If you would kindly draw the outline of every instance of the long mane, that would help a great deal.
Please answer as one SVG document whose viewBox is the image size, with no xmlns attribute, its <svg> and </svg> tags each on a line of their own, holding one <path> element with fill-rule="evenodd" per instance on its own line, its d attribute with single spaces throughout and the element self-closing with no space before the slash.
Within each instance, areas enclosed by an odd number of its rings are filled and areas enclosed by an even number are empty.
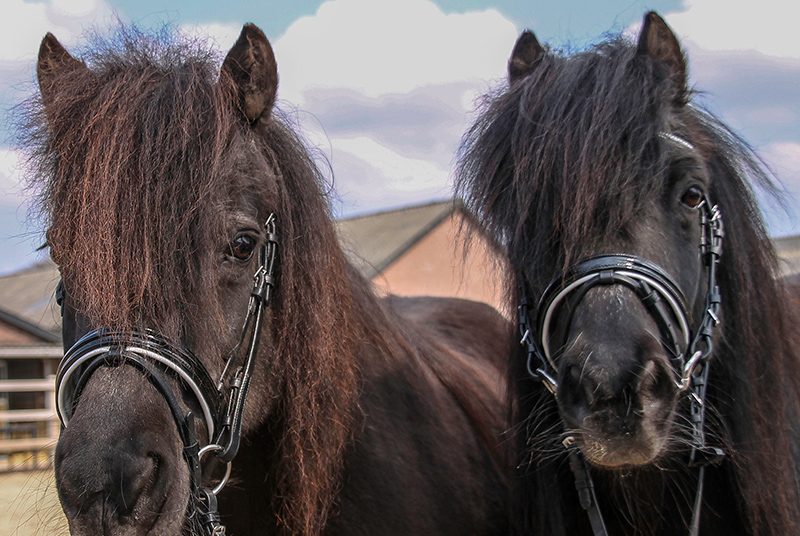
<svg viewBox="0 0 800 536">
<path fill-rule="evenodd" d="M 709 402 L 720 417 L 749 527 L 753 534 L 788 534 L 800 531 L 796 436 L 800 398 L 797 323 L 778 272 L 778 265 L 754 193 L 754 185 L 775 193 L 777 188 L 749 146 L 709 112 L 688 103 L 693 94 L 675 89 L 658 65 L 637 53 L 635 45 L 618 36 L 578 53 L 548 52 L 529 76 L 486 97 L 479 117 L 462 141 L 456 179 L 456 192 L 489 230 L 505 244 L 515 270 L 506 284 L 510 301 L 519 303 L 518 275 L 523 275 L 535 294 L 581 255 L 581 247 L 597 243 L 608 234 L 625 233 L 636 221 L 639 207 L 663 191 L 668 178 L 666 162 L 656 149 L 659 132 L 673 132 L 699 142 L 712 180 L 710 196 L 720 207 L 727 226 L 719 278 L 723 296 L 723 334 L 712 361 Z M 555 401 L 526 378 L 524 359 L 518 359 L 510 372 L 519 406 L 514 422 L 522 422 L 521 430 L 558 434 L 553 427 L 558 418 Z M 547 490 L 547 477 L 522 476 L 523 500 L 534 504 L 531 515 L 550 520 L 554 534 L 563 529 L 561 516 L 549 512 L 558 493 Z"/>
<path fill-rule="evenodd" d="M 319 534 L 332 507 L 342 467 L 342 452 L 350 440 L 354 424 L 358 381 L 354 354 L 362 339 L 361 324 L 354 311 L 354 276 L 338 246 L 325 193 L 329 190 L 309 153 L 286 119 L 277 113 L 253 136 L 229 103 L 226 86 L 218 80 L 221 59 L 205 51 L 205 43 L 177 38 L 170 30 L 151 36 L 132 28 L 122 28 L 110 41 L 94 41 L 80 56 L 91 69 L 78 69 L 60 78 L 59 98 L 44 105 L 40 99 L 29 102 L 24 113 L 25 134 L 20 143 L 31 155 L 31 186 L 36 190 L 53 257 L 69 277 L 67 289 L 94 322 L 123 329 L 156 320 L 166 336 L 178 337 L 182 321 L 196 327 L 193 333 L 208 334 L 195 344 L 211 353 L 222 328 L 222 307 L 208 268 L 215 261 L 222 223 L 214 216 L 234 195 L 249 191 L 258 204 L 279 212 L 279 233 L 286 238 L 280 248 L 278 288 L 273 304 L 276 377 L 281 379 L 280 415 L 275 426 L 278 467 L 275 497 L 278 517 L 288 533 Z M 238 135 L 252 140 L 273 169 L 273 178 L 234 173 L 231 143 Z"/>
<path fill-rule="evenodd" d="M 52 256 L 62 269 L 69 297 L 94 324 L 120 329 L 156 325 L 165 336 L 178 340 L 187 327 L 201 339 L 192 341 L 199 358 L 218 359 L 226 319 L 212 268 L 218 261 L 225 223 L 218 215 L 241 197 L 256 204 L 262 213 L 276 212 L 280 238 L 276 291 L 270 306 L 273 349 L 269 371 L 279 384 L 277 413 L 258 434 L 268 434 L 276 449 L 265 453 L 258 467 L 271 463 L 264 481 L 275 486 L 272 505 L 283 533 L 319 535 L 335 506 L 347 449 L 361 425 L 358 396 L 364 375 L 358 364 L 368 355 L 370 367 L 418 368 L 415 378 L 435 378 L 449 389 L 492 452 L 500 418 L 483 406 L 493 387 L 467 370 L 469 359 L 455 359 L 459 350 L 420 336 L 414 325 L 404 325 L 392 308 L 373 294 L 371 284 L 347 263 L 338 241 L 326 192 L 332 191 L 287 115 L 275 109 L 269 119 L 249 126 L 232 106 L 228 80 L 219 77 L 221 58 L 207 52 L 206 43 L 180 36 L 168 29 L 152 36 L 132 27 L 122 28 L 110 40 L 95 38 L 79 55 L 90 69 L 75 69 L 59 76 L 55 94 L 46 102 L 37 96 L 22 109 L 20 146 L 29 153 L 30 186 L 38 195 L 38 205 Z M 251 169 L 268 170 L 265 175 L 245 173 Z"/>
</svg>

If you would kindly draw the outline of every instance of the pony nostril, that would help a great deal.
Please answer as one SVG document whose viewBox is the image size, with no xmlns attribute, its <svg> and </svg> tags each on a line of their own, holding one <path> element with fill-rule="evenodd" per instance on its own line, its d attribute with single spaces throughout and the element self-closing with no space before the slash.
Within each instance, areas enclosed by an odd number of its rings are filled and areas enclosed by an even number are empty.
<svg viewBox="0 0 800 536">
<path fill-rule="evenodd" d="M 673 384 L 670 380 L 670 372 L 667 368 L 660 360 L 654 359 L 650 359 L 645 363 L 632 386 L 634 393 L 662 398 L 671 396 L 675 388 Z"/>
<path fill-rule="evenodd" d="M 578 366 L 572 365 L 570 366 L 569 367 L 569 372 L 572 378 L 576 383 L 580 384 L 581 382 L 581 370 Z"/>
<path fill-rule="evenodd" d="M 66 513 L 71 517 L 75 517 L 84 512 L 107 505 L 117 520 L 126 520 L 142 509 L 142 503 L 152 502 L 151 493 L 163 476 L 161 458 L 158 454 L 150 453 L 143 455 L 130 453 L 120 455 L 107 465 L 103 459 L 99 460 L 78 454 L 67 457 L 59 456 L 57 468 L 59 494 Z M 152 511 L 152 505 L 148 504 L 144 508 Z"/>
<path fill-rule="evenodd" d="M 118 517 L 123 518 L 131 516 L 138 502 L 157 483 L 160 472 L 160 456 L 150 451 L 146 456 L 140 457 L 136 461 L 130 460 L 119 473 L 119 481 L 112 489 L 119 490 L 116 498 L 112 493 L 112 498 L 116 501 L 117 513 Z"/>
<path fill-rule="evenodd" d="M 634 381 L 632 384 L 633 391 L 637 393 L 642 392 L 647 392 L 651 391 L 653 386 L 657 383 L 657 378 L 658 372 L 656 363 L 652 360 L 648 360 L 644 365 L 639 373 L 635 377 Z"/>
<path fill-rule="evenodd" d="M 590 409 L 595 402 L 595 391 L 594 384 L 582 374 L 582 367 L 575 365 L 567 366 L 559 387 L 559 398 L 563 404 L 564 408 L 569 408 L 575 418 L 580 419 L 587 415 Z"/>
</svg>

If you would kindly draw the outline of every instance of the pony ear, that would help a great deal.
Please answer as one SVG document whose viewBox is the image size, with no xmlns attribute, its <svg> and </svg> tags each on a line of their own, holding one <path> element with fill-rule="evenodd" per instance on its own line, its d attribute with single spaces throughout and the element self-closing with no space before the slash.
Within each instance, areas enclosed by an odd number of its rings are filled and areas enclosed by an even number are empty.
<svg viewBox="0 0 800 536">
<path fill-rule="evenodd" d="M 655 62 L 667 64 L 671 77 L 680 93 L 684 94 L 687 87 L 686 61 L 680 45 L 675 35 L 663 19 L 655 11 L 650 11 L 645 15 L 643 25 L 638 39 L 637 52 L 642 55 L 649 55 Z"/>
<path fill-rule="evenodd" d="M 244 26 L 238 39 L 224 60 L 222 67 L 222 72 L 227 75 L 233 84 L 236 92 L 235 105 L 252 124 L 263 117 L 268 117 L 275 102 L 278 83 L 277 66 L 272 48 L 264 33 L 255 25 L 249 23 Z"/>
<path fill-rule="evenodd" d="M 53 99 L 56 87 L 55 80 L 61 75 L 79 69 L 86 69 L 85 64 L 71 55 L 51 33 L 47 33 L 41 43 L 38 56 L 37 71 L 37 76 L 40 89 L 45 105 Z"/>
<path fill-rule="evenodd" d="M 513 83 L 518 80 L 530 74 L 543 56 L 545 52 L 533 32 L 529 30 L 525 30 L 519 37 L 514 46 L 511 57 L 508 62 L 508 77 L 509 83 Z"/>
</svg>

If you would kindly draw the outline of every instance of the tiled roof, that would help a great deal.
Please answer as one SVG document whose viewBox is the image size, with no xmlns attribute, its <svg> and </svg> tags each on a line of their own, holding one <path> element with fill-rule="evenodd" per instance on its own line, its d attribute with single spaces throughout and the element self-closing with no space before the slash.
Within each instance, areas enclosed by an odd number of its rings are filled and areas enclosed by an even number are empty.
<svg viewBox="0 0 800 536">
<path fill-rule="evenodd" d="M 24 321 L 60 337 L 60 312 L 53 298 L 60 276 L 57 268 L 51 260 L 45 260 L 19 271 L 0 277 L 0 308 Z"/>
<path fill-rule="evenodd" d="M 400 209 L 375 213 L 339 220 L 336 225 L 340 241 L 350 261 L 369 279 L 382 272 L 410 248 L 455 211 L 456 205 L 452 200 L 408 207 Z"/>
<path fill-rule="evenodd" d="M 60 334 L 45 330 L 15 314 L 0 309 L 0 324 L 4 325 L 2 337 L 4 344 L 11 342 L 17 344 L 26 345 L 31 344 L 38 345 L 50 343 L 56 343 L 61 341 Z M 19 332 L 23 333 L 23 340 L 20 340 Z"/>
<path fill-rule="evenodd" d="M 780 268 L 783 275 L 788 276 L 800 274 L 800 235 L 780 237 L 772 239 L 780 260 Z"/>
<path fill-rule="evenodd" d="M 340 240 L 349 260 L 368 278 L 372 278 L 383 271 L 454 212 L 463 208 L 455 201 L 442 201 L 337 220 L 337 230 Z M 0 309 L 55 335 L 60 335 L 60 313 L 53 298 L 59 275 L 57 268 L 50 260 L 45 260 L 23 270 L 0 277 Z M 774 243 L 781 260 L 782 273 L 787 276 L 800 273 L 800 235 L 775 238 Z"/>
<path fill-rule="evenodd" d="M 453 200 L 420 205 L 337 220 L 337 231 L 348 258 L 367 278 L 371 278 L 387 268 L 395 260 L 453 212 L 455 206 Z M 53 298 L 60 277 L 57 267 L 48 259 L 23 270 L 0 277 L 0 309 L 18 317 L 23 322 L 31 324 L 60 337 L 60 312 Z"/>
</svg>

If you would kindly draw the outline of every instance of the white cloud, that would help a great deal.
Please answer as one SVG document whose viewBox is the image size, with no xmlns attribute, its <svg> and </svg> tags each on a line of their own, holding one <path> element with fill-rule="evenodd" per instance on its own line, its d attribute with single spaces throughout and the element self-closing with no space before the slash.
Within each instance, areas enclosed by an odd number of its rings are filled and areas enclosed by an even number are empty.
<svg viewBox="0 0 800 536">
<path fill-rule="evenodd" d="M 242 29 L 242 25 L 238 24 L 199 24 L 197 25 L 185 25 L 181 26 L 181 30 L 189 35 L 209 39 L 209 45 L 225 54 L 232 47 L 239 35 Z"/>
<path fill-rule="evenodd" d="M 450 196 L 449 165 L 476 96 L 487 91 L 493 81 L 504 78 L 506 62 L 518 34 L 515 25 L 494 10 L 446 15 L 431 0 L 334 0 L 321 5 L 315 15 L 297 20 L 278 40 L 272 35 L 281 80 L 278 94 L 282 102 L 309 112 L 296 115 L 311 144 L 328 158 L 334 171 L 340 212 L 366 211 Z M 23 0 L 5 0 L 4 19 L 0 23 L 0 60 L 30 73 L 41 38 L 50 30 L 68 47 L 76 45 L 85 25 L 110 26 L 114 21 L 106 0 L 46 0 L 34 4 Z M 241 29 L 241 24 L 182 25 L 182 30 L 209 39 L 223 55 L 233 44 Z M 16 156 L 10 151 L 0 152 L 0 199 L 20 199 Z M 330 139 L 321 127 L 331 128 Z M 353 122 L 352 111 L 360 114 Z"/>
<path fill-rule="evenodd" d="M 22 59 L 36 53 L 41 39 L 50 28 L 47 18 L 47 7 L 43 4 L 22 2 L 24 0 L 7 0 L 3 15 L 0 19 L 0 59 L 7 61 L 13 61 Z"/>
<path fill-rule="evenodd" d="M 768 199 L 764 199 L 762 204 L 771 234 L 778 236 L 798 233 L 798 220 L 797 214 L 800 209 L 800 143 L 789 141 L 772 142 L 760 149 L 759 154 L 774 173 L 780 182 L 787 195 L 787 203 L 785 207 L 776 206 Z"/>
<path fill-rule="evenodd" d="M 2 0 L 2 16 L 0 20 L 0 66 L 2 73 L 0 88 L 4 114 L 12 104 L 27 95 L 29 88 L 26 83 L 33 79 L 33 66 L 42 39 L 47 32 L 51 32 L 68 48 L 78 44 L 78 39 L 88 26 L 99 28 L 113 24 L 116 19 L 106 0 L 48 0 L 33 2 L 21 0 Z M 0 272 L 4 273 L 33 262 L 40 255 L 34 252 L 41 239 L 39 233 L 25 223 L 27 212 L 23 187 L 20 155 L 16 151 L 0 148 Z M 2 122 L 7 124 L 8 118 L 3 116 Z"/>
<path fill-rule="evenodd" d="M 379 171 L 382 178 L 383 186 L 390 190 L 403 191 L 409 191 L 439 189 L 445 185 L 448 177 L 448 171 L 427 160 L 405 157 L 385 146 L 368 137 L 356 137 L 352 138 L 341 138 L 331 140 L 334 151 L 347 153 L 366 162 Z"/>
<path fill-rule="evenodd" d="M 797 123 L 799 118 L 797 111 L 787 107 L 773 106 L 766 106 L 752 109 L 747 115 L 749 119 L 755 123 L 771 124 L 776 125 Z"/>
<path fill-rule="evenodd" d="M 354 89 L 368 96 L 396 93 L 406 93 L 418 87 L 468 79 L 484 80 L 504 76 L 506 61 L 517 35 L 515 25 L 493 10 L 463 14 L 445 14 L 429 0 L 336 0 L 322 4 L 314 16 L 304 17 L 295 22 L 274 45 L 281 75 L 281 97 L 299 104 L 305 90 L 316 87 Z"/>
<path fill-rule="evenodd" d="M 731 2 L 727 0 L 683 0 L 683 12 L 667 14 L 665 18 L 680 38 L 689 40 L 705 50 L 720 51 L 754 50 L 770 56 L 783 57 L 800 57 L 800 40 L 796 38 L 796 21 L 791 4 L 783 0 L 759 0 L 756 4 L 745 2 Z"/>
<path fill-rule="evenodd" d="M 22 0 L 4 0 L 3 15 L 0 19 L 0 61 L 27 61 L 35 57 L 41 40 L 48 31 L 54 33 L 61 42 L 67 45 L 75 43 L 87 24 L 107 25 L 113 21 L 113 12 L 105 0 L 55 0 L 33 3 Z"/>
<path fill-rule="evenodd" d="M 74 18 L 88 18 L 96 15 L 98 10 L 103 8 L 100 0 L 50 0 L 49 7 L 53 15 Z"/>
<path fill-rule="evenodd" d="M 427 160 L 401 155 L 392 148 L 381 144 L 366 136 L 331 139 L 332 151 L 331 163 L 335 170 L 335 184 L 338 201 L 335 206 L 337 213 L 344 215 L 450 197 L 449 169 Z"/>
<path fill-rule="evenodd" d="M 796 194 L 800 194 L 800 142 L 775 142 L 762 149 L 760 153 L 762 157 L 770 166 L 789 192 Z"/>
<path fill-rule="evenodd" d="M 451 196 L 448 167 L 477 95 L 487 92 L 492 82 L 505 77 L 506 62 L 518 34 L 515 25 L 494 10 L 446 15 L 430 0 L 335 0 L 322 4 L 314 15 L 297 20 L 273 45 L 280 75 L 279 99 L 309 113 L 298 116 L 309 140 L 327 156 L 334 173 L 334 183 L 345 212 L 357 212 Z M 323 128 L 331 129 L 329 139 Z"/>
<path fill-rule="evenodd" d="M 23 202 L 23 189 L 21 163 L 20 156 L 16 150 L 0 149 L 0 199 L 7 203 L 12 202 Z"/>
<path fill-rule="evenodd" d="M 800 74 L 800 40 L 795 39 L 795 18 L 787 11 L 789 7 L 784 0 L 760 0 L 757 5 L 723 0 L 684 0 L 680 12 L 665 14 L 665 19 L 688 51 L 693 77 L 701 89 L 712 89 L 711 101 L 725 101 L 728 117 L 746 137 L 754 136 L 767 142 L 759 148 L 759 153 L 780 181 L 788 196 L 785 211 L 764 199 L 763 207 L 772 233 L 779 235 L 797 232 L 797 214 L 800 207 L 800 144 L 797 139 L 798 112 L 796 92 L 791 92 Z"/>
</svg>

